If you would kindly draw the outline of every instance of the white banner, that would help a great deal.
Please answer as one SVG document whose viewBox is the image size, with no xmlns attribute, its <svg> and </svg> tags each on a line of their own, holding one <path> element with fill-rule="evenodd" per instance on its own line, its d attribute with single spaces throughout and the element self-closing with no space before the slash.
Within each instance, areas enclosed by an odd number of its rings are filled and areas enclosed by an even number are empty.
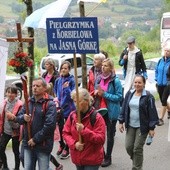
<svg viewBox="0 0 170 170">
<path fill-rule="evenodd" d="M 63 17 L 65 13 L 68 8 L 68 7 L 72 0 L 58 0 L 56 1 L 51 3 L 39 9 L 35 10 L 32 14 L 27 17 L 24 23 L 23 28 L 26 27 L 31 27 L 35 29 L 37 28 L 41 28 L 46 29 L 46 19 L 49 18 L 61 18 Z"/>
<path fill-rule="evenodd" d="M 7 59 L 8 55 L 8 48 L 9 44 L 5 39 L 1 39 L 0 37 L 0 113 L 1 111 L 1 106 L 3 102 L 4 98 L 5 80 L 6 78 Z"/>
</svg>

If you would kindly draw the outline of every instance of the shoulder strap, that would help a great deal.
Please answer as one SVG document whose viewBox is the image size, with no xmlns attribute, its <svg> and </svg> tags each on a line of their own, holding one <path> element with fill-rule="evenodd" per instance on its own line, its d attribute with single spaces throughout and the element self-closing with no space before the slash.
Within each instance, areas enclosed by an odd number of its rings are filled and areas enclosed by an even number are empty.
<svg viewBox="0 0 170 170">
<path fill-rule="evenodd" d="M 46 113 L 49 100 L 49 95 L 47 94 L 45 94 L 44 99 L 45 97 L 45 101 L 44 101 L 42 106 L 44 117 Z"/>
<path fill-rule="evenodd" d="M 90 122 L 92 126 L 93 127 L 96 121 L 97 110 L 96 110 L 92 112 L 90 116 Z M 72 125 L 73 118 L 73 114 L 70 114 L 70 121 Z"/>
<path fill-rule="evenodd" d="M 95 110 L 90 116 L 90 122 L 92 126 L 93 127 L 96 121 L 97 110 Z"/>
<path fill-rule="evenodd" d="M 114 90 L 116 90 L 115 87 L 115 81 L 116 77 L 113 81 L 113 84 L 112 82 Z M 120 102 L 120 105 L 121 107 L 123 102 L 124 98 L 123 96 Z M 122 95 L 123 93 L 123 87 L 122 89 Z"/>
</svg>

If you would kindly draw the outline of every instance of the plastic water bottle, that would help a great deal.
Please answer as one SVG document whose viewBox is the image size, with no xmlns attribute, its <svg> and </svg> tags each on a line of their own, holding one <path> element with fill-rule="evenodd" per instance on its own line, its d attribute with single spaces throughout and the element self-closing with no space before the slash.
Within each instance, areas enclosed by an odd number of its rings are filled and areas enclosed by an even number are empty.
<svg viewBox="0 0 170 170">
<path fill-rule="evenodd" d="M 153 137 L 149 135 L 147 138 L 146 143 L 146 145 L 150 145 L 153 141 Z"/>
</svg>

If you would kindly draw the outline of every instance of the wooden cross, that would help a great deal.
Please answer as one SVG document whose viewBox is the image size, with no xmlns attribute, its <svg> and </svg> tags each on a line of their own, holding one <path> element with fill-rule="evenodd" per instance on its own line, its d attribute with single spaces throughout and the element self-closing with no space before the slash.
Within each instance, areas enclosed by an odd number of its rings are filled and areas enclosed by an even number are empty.
<svg viewBox="0 0 170 170">
<path fill-rule="evenodd" d="M 26 38 L 22 38 L 22 34 L 21 25 L 20 23 L 16 23 L 17 31 L 17 37 L 6 38 L 7 42 L 18 42 L 19 44 L 20 49 L 22 52 L 23 48 L 23 42 L 25 42 L 29 43 L 34 42 L 34 38 L 30 37 Z"/>
<path fill-rule="evenodd" d="M 23 51 L 23 42 L 25 42 L 32 43 L 34 40 L 35 39 L 30 37 L 28 38 L 22 38 L 22 34 L 21 25 L 20 23 L 16 23 L 17 29 L 17 36 L 19 37 L 15 38 L 17 37 L 6 38 L 7 42 L 18 42 L 19 46 L 18 45 L 18 50 Z M 27 86 L 27 80 L 26 76 L 24 77 L 25 76 L 21 76 L 21 78 L 23 86 L 24 96 L 25 100 L 26 114 L 29 115 L 28 97 Z M 31 123 L 27 122 L 28 138 L 31 139 L 31 129 L 30 124 Z"/>
</svg>

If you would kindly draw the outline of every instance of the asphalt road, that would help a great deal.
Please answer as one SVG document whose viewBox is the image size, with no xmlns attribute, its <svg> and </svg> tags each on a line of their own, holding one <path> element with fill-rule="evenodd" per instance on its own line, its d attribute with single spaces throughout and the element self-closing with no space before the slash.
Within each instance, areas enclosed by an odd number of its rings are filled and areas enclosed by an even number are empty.
<svg viewBox="0 0 170 170">
<path fill-rule="evenodd" d="M 165 116 L 165 124 L 162 126 L 158 126 L 156 129 L 156 133 L 153 142 L 150 146 L 146 145 L 144 147 L 144 163 L 143 170 L 170 170 L 170 144 L 168 141 L 168 130 L 169 122 L 167 118 Z M 130 170 L 131 168 L 131 161 L 125 150 L 124 144 L 125 138 L 125 133 L 121 133 L 117 130 L 116 136 L 115 139 L 115 144 L 113 149 L 112 158 L 112 165 L 108 167 L 104 168 L 101 167 L 100 170 L 105 170 L 103 169 L 110 170 Z M 70 158 L 66 160 L 62 160 L 58 158 L 56 159 L 64 166 L 64 170 L 75 170 L 75 166 L 72 163 Z M 10 170 L 15 167 L 14 166 L 14 157 L 11 149 L 9 147 L 6 152 L 7 153 L 7 157 Z M 55 143 L 55 144 L 53 151 L 54 156 L 58 148 L 58 143 Z M 158 113 L 160 110 L 160 101 L 156 102 Z M 51 164 L 50 163 L 51 169 L 55 169 L 53 165 Z M 21 166 L 21 170 L 23 169 Z"/>
</svg>

